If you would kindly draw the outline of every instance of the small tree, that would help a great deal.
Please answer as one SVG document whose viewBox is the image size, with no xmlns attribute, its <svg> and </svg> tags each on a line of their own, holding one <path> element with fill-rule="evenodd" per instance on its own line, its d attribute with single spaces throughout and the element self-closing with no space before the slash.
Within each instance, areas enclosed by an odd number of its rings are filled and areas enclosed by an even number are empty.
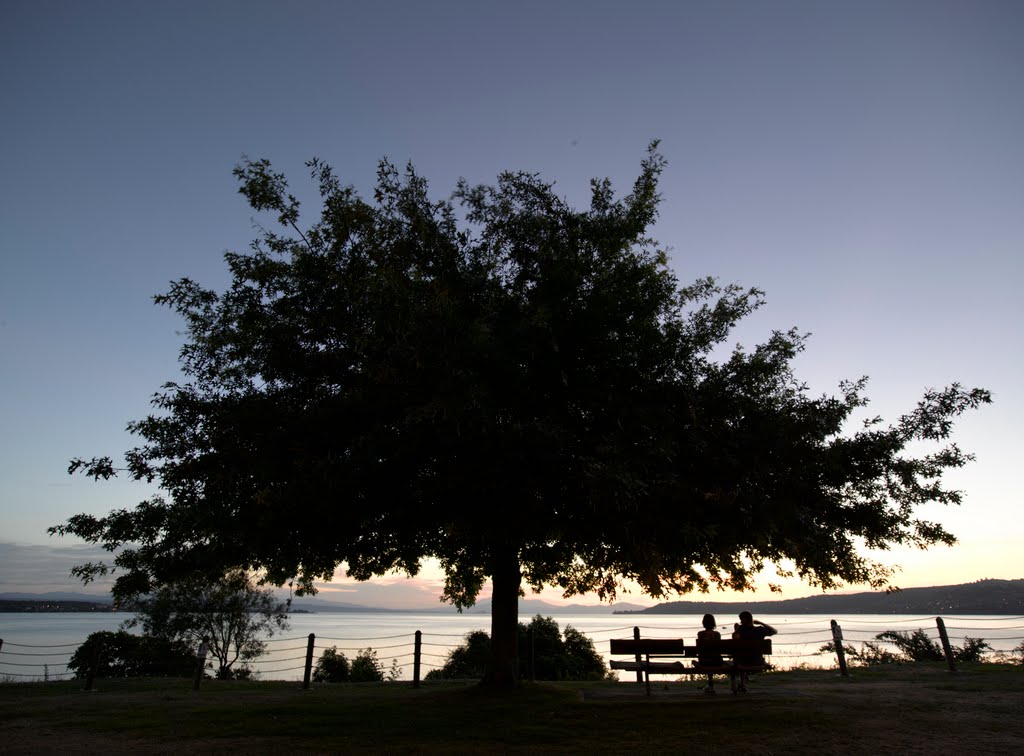
<svg viewBox="0 0 1024 756">
<path fill-rule="evenodd" d="M 184 641 L 137 635 L 122 630 L 117 632 L 103 631 L 91 633 L 70 658 L 66 668 L 78 678 L 86 678 L 98 656 L 98 662 L 95 672 L 97 677 L 106 678 L 137 677 L 189 677 L 194 673 L 196 661 L 193 650 Z"/>
<path fill-rule="evenodd" d="M 151 593 L 137 600 L 137 616 L 123 623 L 126 627 L 141 625 L 146 634 L 163 638 L 183 641 L 194 647 L 206 638 L 211 656 L 217 663 L 218 678 L 247 677 L 252 674 L 248 664 L 266 653 L 266 644 L 262 639 L 288 628 L 286 604 L 277 600 L 272 591 L 258 588 L 245 571 L 235 570 L 212 582 L 191 579 L 161 586 Z"/>
<path fill-rule="evenodd" d="M 317 662 L 312 676 L 314 682 L 347 682 L 350 678 L 350 664 L 344 653 L 338 652 L 336 647 L 333 646 L 325 650 Z"/>
</svg>

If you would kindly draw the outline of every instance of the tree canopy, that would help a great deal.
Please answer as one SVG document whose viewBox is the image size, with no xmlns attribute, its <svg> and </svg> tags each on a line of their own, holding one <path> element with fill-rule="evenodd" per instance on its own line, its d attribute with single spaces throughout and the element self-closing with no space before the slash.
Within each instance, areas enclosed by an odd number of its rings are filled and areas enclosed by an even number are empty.
<svg viewBox="0 0 1024 756">
<path fill-rule="evenodd" d="M 762 292 L 704 279 L 682 286 L 648 232 L 659 210 L 658 181 L 665 164 L 654 143 L 629 194 L 616 196 L 609 180 L 592 180 L 590 208 L 576 211 L 536 174 L 503 173 L 492 187 L 458 183 L 450 201 L 431 200 L 424 177 L 381 161 L 373 201 L 365 201 L 318 159 L 308 164 L 322 202 L 318 219 L 306 225 L 285 178 L 265 160 L 245 160 L 234 172 L 252 209 L 276 216 L 277 229 L 262 229 L 248 252 L 225 254 L 232 284 L 220 293 L 183 278 L 155 300 L 181 313 L 188 335 L 179 357 L 187 382 L 167 384 L 154 399 L 155 413 L 128 426 L 144 443 L 126 454 L 128 476 L 158 482 L 164 495 L 103 517 L 81 514 L 50 531 L 73 534 L 116 551 L 116 591 L 137 592 L 184 574 L 241 567 L 308 591 L 342 565 L 359 580 L 397 569 L 415 575 L 425 557 L 438 559 L 446 575 L 445 599 L 465 607 L 491 578 L 493 679 L 514 678 L 516 607 L 523 583 L 612 598 L 628 579 L 654 597 L 720 585 L 745 589 L 767 562 L 786 564 L 812 584 L 885 583 L 888 569 L 865 558 L 861 548 L 954 541 L 939 524 L 919 519 L 915 511 L 926 502 L 958 503 L 961 495 L 940 485 L 942 472 L 970 460 L 949 438 L 954 417 L 991 399 L 986 391 L 955 386 L 927 391 L 917 407 L 887 426 L 878 418 L 851 429 L 852 415 L 866 404 L 864 379 L 843 383 L 837 395 L 812 396 L 790 367 L 807 340 L 798 330 L 778 331 L 752 349 L 726 347 L 733 326 L 763 303 Z M 71 468 L 101 479 L 117 473 L 111 458 L 72 461 Z M 105 563 L 75 568 L 84 580 L 108 569 Z M 914 452 L 921 441 L 939 441 L 934 452 Z"/>
</svg>

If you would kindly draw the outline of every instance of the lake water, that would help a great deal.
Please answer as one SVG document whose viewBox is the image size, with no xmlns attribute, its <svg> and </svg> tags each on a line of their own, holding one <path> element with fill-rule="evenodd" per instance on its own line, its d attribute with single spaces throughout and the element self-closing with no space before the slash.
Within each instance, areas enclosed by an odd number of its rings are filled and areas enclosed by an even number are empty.
<svg viewBox="0 0 1024 756">
<path fill-rule="evenodd" d="M 443 664 L 449 649 L 459 645 L 468 632 L 479 629 L 489 632 L 490 618 L 487 614 L 389 613 L 313 613 L 291 615 L 289 630 L 269 640 L 269 653 L 253 666 L 262 679 L 302 680 L 308 635 L 315 634 L 315 658 L 332 645 L 351 659 L 363 648 L 373 647 L 387 670 L 395 659 L 402 672 L 401 679 L 411 679 L 415 630 L 422 633 L 422 674 Z M 0 679 L 67 679 L 66 660 L 91 632 L 117 629 L 128 613 L 0 613 Z M 783 669 L 803 664 L 819 667 L 833 667 L 837 663 L 833 654 L 817 655 L 818 648 L 831 640 L 830 619 L 840 623 L 846 643 L 858 646 L 884 630 L 912 631 L 922 627 L 932 639 L 939 639 L 935 617 L 898 615 L 764 615 L 755 616 L 780 631 L 773 639 L 772 663 Z M 695 639 L 703 615 L 674 615 L 552 614 L 562 629 L 569 624 L 589 636 L 607 662 L 610 638 L 632 637 L 634 625 L 639 627 L 642 636 Z M 943 617 L 952 645 L 961 645 L 966 637 L 983 638 L 997 651 L 1011 651 L 1024 640 L 1024 616 L 973 616 Z M 731 632 L 734 616 L 718 616 L 719 628 L 725 635 Z M 523 614 L 521 621 L 528 622 L 532 617 Z"/>
</svg>

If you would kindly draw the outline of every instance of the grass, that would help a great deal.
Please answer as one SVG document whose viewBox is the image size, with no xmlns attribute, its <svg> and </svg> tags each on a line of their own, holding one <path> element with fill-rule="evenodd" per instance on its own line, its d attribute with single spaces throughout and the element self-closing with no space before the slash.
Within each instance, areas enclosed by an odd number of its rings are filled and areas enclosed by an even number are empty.
<svg viewBox="0 0 1024 756">
<path fill-rule="evenodd" d="M 724 688 L 716 697 L 701 695 L 694 681 L 657 683 L 650 699 L 633 683 L 528 683 L 513 691 L 491 691 L 470 683 L 429 683 L 416 690 L 406 683 L 321 685 L 305 691 L 294 682 L 205 681 L 200 692 L 192 692 L 189 680 L 98 680 L 94 692 L 84 692 L 80 681 L 0 684 L 0 750 L 10 754 L 63 750 L 147 753 L 178 751 L 268 753 L 438 753 L 595 752 L 694 753 L 753 748 L 762 753 L 929 753 L 971 750 L 974 754 L 1015 752 L 1024 741 L 1024 667 L 980 664 L 951 675 L 942 665 L 919 664 L 854 671 L 847 680 L 827 670 L 798 670 L 762 675 L 752 681 L 750 694 L 733 696 Z"/>
</svg>

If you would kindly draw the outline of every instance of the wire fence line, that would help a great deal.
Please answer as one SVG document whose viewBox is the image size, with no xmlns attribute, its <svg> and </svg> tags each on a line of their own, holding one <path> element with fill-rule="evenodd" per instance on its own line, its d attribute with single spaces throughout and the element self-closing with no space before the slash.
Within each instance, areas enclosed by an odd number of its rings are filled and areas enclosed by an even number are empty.
<svg viewBox="0 0 1024 756">
<path fill-rule="evenodd" d="M 267 654 L 246 663 L 260 679 L 298 679 L 309 674 L 309 666 L 329 648 L 353 657 L 368 650 L 378 653 L 385 660 L 402 667 L 400 680 L 411 678 L 405 668 L 414 665 L 423 676 L 431 670 L 443 667 L 453 649 L 459 646 L 469 633 L 449 633 L 410 632 L 376 636 L 362 635 L 265 638 Z M 938 643 L 944 629 L 947 643 L 966 643 L 972 640 L 985 640 L 991 648 L 988 658 L 1004 658 L 1024 644 L 1024 616 L 992 617 L 897 617 L 887 620 L 876 615 L 864 620 L 846 614 L 841 628 L 843 644 L 870 643 L 882 648 L 899 648 L 894 640 L 878 637 L 880 624 L 897 626 L 889 632 L 908 634 L 911 630 L 924 632 L 930 641 Z M 76 675 L 67 666 L 81 643 L 34 644 L 0 638 L 0 681 L 66 680 Z M 807 620 L 787 621 L 773 638 L 773 662 L 779 670 L 801 666 L 835 667 L 835 652 L 822 653 L 822 648 L 835 643 L 832 629 L 819 617 Z M 688 637 L 696 634 L 692 625 L 629 625 L 579 631 L 593 642 L 595 649 L 608 662 L 608 640 L 633 634 L 634 628 L 645 637 Z M 944 619 L 956 623 L 942 627 Z"/>
</svg>

